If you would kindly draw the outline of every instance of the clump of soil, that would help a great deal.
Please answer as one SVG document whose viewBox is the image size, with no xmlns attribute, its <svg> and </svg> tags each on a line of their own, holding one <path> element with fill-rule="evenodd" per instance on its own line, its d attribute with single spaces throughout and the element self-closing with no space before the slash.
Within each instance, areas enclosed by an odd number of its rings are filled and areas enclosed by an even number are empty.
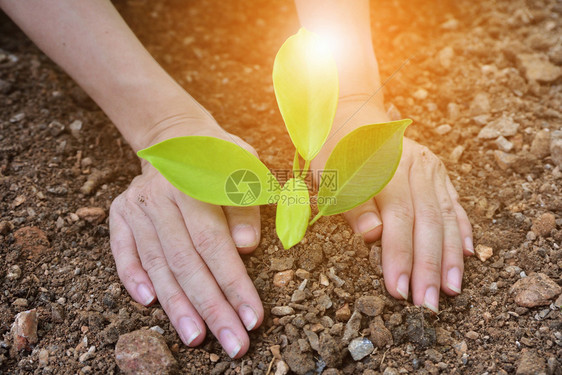
<svg viewBox="0 0 562 375">
<path fill-rule="evenodd" d="M 162 334 L 182 373 L 217 374 L 322 373 L 326 374 L 471 373 L 559 373 L 562 354 L 561 285 L 562 243 L 562 79 L 562 7 L 558 1 L 387 1 L 373 3 L 372 26 L 382 78 L 394 76 L 385 86 L 385 98 L 400 115 L 416 120 L 406 135 L 432 148 L 444 161 L 474 226 L 475 242 L 486 256 L 467 259 L 462 294 L 455 298 L 441 297 L 441 312 L 437 317 L 407 302 L 394 300 L 385 290 L 380 269 L 380 246 L 363 244 L 341 217 L 322 218 L 308 233 L 301 244 L 284 251 L 274 232 L 274 207 L 262 208 L 262 240 L 257 251 L 243 258 L 265 305 L 267 316 L 262 326 L 251 334 L 252 345 L 246 357 L 231 361 L 212 336 L 196 349 L 184 347 L 160 307 L 145 308 L 133 302 L 119 282 L 110 250 L 106 215 L 112 201 L 140 171 L 138 160 L 103 114 L 76 85 L 3 16 L 0 25 L 0 241 L 1 256 L 0 333 L 0 367 L 11 373 L 118 373 L 114 348 L 120 336 L 149 326 Z M 118 2 L 119 9 L 151 53 L 227 129 L 253 144 L 271 169 L 285 169 L 292 161 L 292 148 L 276 107 L 270 75 L 277 47 L 299 26 L 292 3 L 271 1 L 237 2 L 169 2 Z M 38 339 L 26 349 L 16 350 L 10 329 L 19 312 L 36 309 Z"/>
</svg>

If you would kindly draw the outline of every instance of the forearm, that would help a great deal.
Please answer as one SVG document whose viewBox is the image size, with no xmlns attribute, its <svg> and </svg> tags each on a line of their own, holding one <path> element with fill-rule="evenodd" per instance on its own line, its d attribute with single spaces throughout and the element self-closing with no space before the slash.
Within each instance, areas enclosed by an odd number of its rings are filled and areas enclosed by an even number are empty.
<svg viewBox="0 0 562 375">
<path fill-rule="evenodd" d="M 369 12 L 369 0 L 295 0 L 300 21 L 302 26 L 325 37 L 332 46 L 340 77 L 340 97 L 361 94 L 372 94 L 378 87 L 379 78 L 377 63 L 372 43 Z"/>
<path fill-rule="evenodd" d="M 155 125 L 167 118 L 178 115 L 177 108 L 183 108 L 195 116 L 206 116 L 203 109 L 161 68 L 140 43 L 113 6 L 108 0 L 90 0 L 86 1 L 64 0 L 0 0 L 0 6 L 45 53 L 68 73 L 97 103 L 117 126 L 134 150 L 147 146 L 147 140 L 153 136 Z"/>
</svg>

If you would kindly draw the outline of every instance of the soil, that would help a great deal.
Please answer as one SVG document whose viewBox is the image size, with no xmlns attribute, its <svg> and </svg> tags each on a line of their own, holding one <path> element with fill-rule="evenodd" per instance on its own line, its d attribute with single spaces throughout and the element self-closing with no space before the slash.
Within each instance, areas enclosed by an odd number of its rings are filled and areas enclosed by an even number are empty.
<svg viewBox="0 0 562 375">
<path fill-rule="evenodd" d="M 33 45 L 4 15 L 0 15 L 0 340 L 0 373 L 120 373 L 114 354 L 117 337 L 137 329 L 159 326 L 183 374 L 285 374 L 276 353 L 297 373 L 351 374 L 404 373 L 510 374 L 561 373 L 562 335 L 560 296 L 550 296 L 538 306 L 517 302 L 510 290 L 518 280 L 537 271 L 561 286 L 562 238 L 561 159 L 548 136 L 562 129 L 562 81 L 558 75 L 562 61 L 562 5 L 558 0 L 434 1 L 381 0 L 372 5 L 372 32 L 383 79 L 390 78 L 384 88 L 387 104 L 415 122 L 406 135 L 430 147 L 445 163 L 474 227 L 475 244 L 489 247 L 494 254 L 484 262 L 476 257 L 467 258 L 462 295 L 452 298 L 441 296 L 441 311 L 437 316 L 403 301 L 396 301 L 385 290 L 378 262 L 380 247 L 362 243 L 340 216 L 321 219 L 295 248 L 284 251 L 274 232 L 274 207 L 262 208 L 262 240 L 258 249 L 243 259 L 264 303 L 266 317 L 262 326 L 251 334 L 250 352 L 239 360 L 230 360 L 211 335 L 199 348 L 185 348 L 158 304 L 147 309 L 133 302 L 119 282 L 109 245 L 108 221 L 96 211 L 78 216 L 79 208 L 99 207 L 106 215 L 112 201 L 140 171 L 138 160 L 103 113 L 72 80 Z M 265 163 L 274 170 L 289 167 L 294 153 L 275 103 L 270 70 L 278 48 L 299 26 L 292 2 L 256 0 L 243 2 L 170 0 L 157 2 L 132 0 L 117 2 L 117 7 L 151 53 L 224 127 L 254 145 Z M 39 340 L 26 351 L 15 351 L 10 329 L 17 313 L 36 308 Z M 356 362 L 348 351 L 348 340 L 363 336 L 381 346 Z M 483 127 L 505 115 L 520 126 L 504 125 L 491 139 L 477 137 Z M 296 272 L 285 286 L 274 286 L 273 275 L 290 269 Z M 294 312 L 281 317 L 269 313 L 275 306 L 290 306 Z M 290 300 L 305 278 L 309 280 L 295 300 Z M 528 67 L 541 61 L 539 70 Z"/>
</svg>

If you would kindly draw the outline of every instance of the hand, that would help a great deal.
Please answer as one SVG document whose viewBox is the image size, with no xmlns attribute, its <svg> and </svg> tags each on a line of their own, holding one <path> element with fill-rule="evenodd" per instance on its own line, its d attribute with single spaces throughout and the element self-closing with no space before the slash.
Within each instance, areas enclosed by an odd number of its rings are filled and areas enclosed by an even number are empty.
<svg viewBox="0 0 562 375">
<path fill-rule="evenodd" d="M 199 345 L 205 337 L 205 323 L 220 342 L 227 354 L 233 358 L 241 357 L 249 349 L 249 338 L 246 332 L 259 326 L 263 319 L 263 308 L 257 292 L 238 253 L 247 253 L 253 251 L 259 243 L 260 233 L 259 207 L 220 207 L 201 202 L 184 194 L 172 186 L 160 173 L 147 162 L 143 161 L 141 174 L 133 180 L 127 190 L 117 197 L 112 204 L 110 212 L 111 246 L 120 279 L 133 299 L 146 306 L 158 299 L 184 343 L 189 346 Z M 188 116 L 175 116 L 167 119 L 154 128 L 153 135 L 147 146 L 172 137 L 191 135 L 206 135 L 224 139 L 240 145 L 255 154 L 253 149 L 239 138 L 227 133 L 210 118 L 199 119 Z"/>
<path fill-rule="evenodd" d="M 395 175 L 389 183 L 376 197 L 344 214 L 354 231 L 362 234 L 367 241 L 375 241 L 382 237 L 382 263 L 385 285 L 389 293 L 396 298 L 407 299 L 411 285 L 414 305 L 423 305 L 437 313 L 439 304 L 439 289 L 449 295 L 456 295 L 461 292 L 463 269 L 463 255 L 474 255 L 471 224 L 458 199 L 458 195 L 448 176 L 444 164 L 427 148 L 405 137 L 401 160 Z M 367 100 L 367 96 L 355 96 L 340 100 L 332 132 L 324 148 L 311 165 L 315 169 L 323 167 L 332 149 L 345 134 L 362 125 L 389 121 L 388 116 L 382 108 L 382 99 L 367 104 L 353 115 Z"/>
</svg>

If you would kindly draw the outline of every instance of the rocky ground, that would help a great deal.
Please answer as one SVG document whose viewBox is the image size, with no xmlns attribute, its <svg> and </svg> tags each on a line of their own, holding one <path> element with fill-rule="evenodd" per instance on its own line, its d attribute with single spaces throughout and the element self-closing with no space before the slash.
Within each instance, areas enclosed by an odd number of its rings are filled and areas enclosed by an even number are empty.
<svg viewBox="0 0 562 375">
<path fill-rule="evenodd" d="M 441 314 L 433 315 L 407 302 L 393 300 L 385 291 L 380 268 L 380 246 L 364 244 L 340 217 L 323 218 L 308 233 L 304 241 L 286 252 L 274 234 L 274 207 L 262 208 L 263 238 L 255 253 L 243 258 L 262 298 L 267 316 L 261 328 L 251 334 L 252 346 L 244 358 L 231 361 L 212 336 L 195 349 L 184 347 L 159 305 L 147 308 L 133 302 L 119 282 L 109 248 L 107 214 L 111 202 L 140 170 L 138 160 L 97 106 L 4 16 L 0 16 L 0 372 L 19 374 L 37 373 L 121 373 L 145 366 L 147 372 L 166 371 L 200 374 L 398 374 L 402 373 L 513 374 L 560 374 L 562 353 L 561 285 L 562 249 L 562 4 L 557 0 L 435 1 L 377 0 L 372 25 L 382 78 L 394 75 L 384 89 L 392 116 L 415 119 L 407 134 L 435 151 L 445 161 L 474 227 L 478 256 L 467 259 L 462 295 L 455 298 L 441 297 Z M 273 59 L 282 41 L 298 27 L 292 2 L 258 0 L 250 2 L 133 0 L 117 2 L 121 12 L 160 63 L 228 129 L 253 144 L 270 168 L 285 169 L 292 161 L 292 150 L 276 107 L 270 75 Z"/>
</svg>

